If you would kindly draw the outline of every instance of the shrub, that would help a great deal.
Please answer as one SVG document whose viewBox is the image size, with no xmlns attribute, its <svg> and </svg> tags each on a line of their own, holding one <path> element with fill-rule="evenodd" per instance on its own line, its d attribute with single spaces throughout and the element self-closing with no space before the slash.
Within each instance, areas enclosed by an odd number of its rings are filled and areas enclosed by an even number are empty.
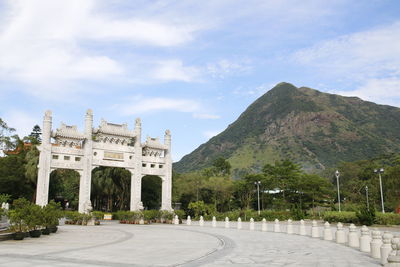
<svg viewBox="0 0 400 267">
<path fill-rule="evenodd" d="M 298 205 L 294 205 L 296 206 L 293 206 L 290 212 L 293 219 L 296 220 L 300 220 L 305 218 L 305 213 Z"/>
<path fill-rule="evenodd" d="M 344 211 L 340 212 L 334 211 L 325 211 L 323 215 L 323 219 L 331 223 L 332 222 L 352 223 L 357 223 L 358 221 L 356 214 L 356 212 L 352 212 Z"/>
<path fill-rule="evenodd" d="M 170 212 L 166 210 L 161 210 L 160 213 L 160 218 L 161 222 L 165 222 L 167 220 L 173 221 L 172 220 L 174 216 L 174 213 L 172 212 Z"/>
<path fill-rule="evenodd" d="M 376 213 L 375 222 L 376 224 L 385 225 L 400 225 L 400 214 L 392 213 L 384 213 L 378 212 Z"/>
<path fill-rule="evenodd" d="M 23 198 L 20 198 L 13 201 L 13 205 L 14 209 L 9 211 L 8 217 L 9 217 L 11 225 L 11 230 L 15 231 L 16 232 L 23 232 L 28 230 L 28 225 L 27 227 L 26 219 L 29 214 L 29 211 L 31 203 L 27 200 Z"/>
<path fill-rule="evenodd" d="M 27 209 L 27 212 L 25 217 L 25 221 L 29 230 L 37 230 L 41 228 L 44 224 L 44 216 L 43 211 L 41 207 L 32 203 L 31 202 Z"/>
<path fill-rule="evenodd" d="M 117 211 L 113 213 L 113 218 L 117 220 L 128 220 L 130 211 L 125 211 L 119 210 L 121 211 Z"/>
<path fill-rule="evenodd" d="M 55 202 L 52 199 L 47 205 L 43 207 L 42 211 L 43 219 L 43 226 L 47 227 L 51 227 L 56 226 L 59 224 L 59 219 L 62 218 L 62 212 L 60 204 Z"/>
<path fill-rule="evenodd" d="M 179 216 L 178 217 L 178 218 L 183 219 L 185 216 L 185 211 L 183 210 L 174 210 L 175 215 Z"/>
<path fill-rule="evenodd" d="M 356 212 L 356 216 L 359 224 L 370 226 L 375 222 L 375 216 L 376 218 L 375 211 L 371 206 L 370 210 L 365 207 L 360 210 Z"/>
<path fill-rule="evenodd" d="M 160 212 L 157 210 L 144 210 L 143 213 L 144 220 L 149 221 L 153 221 L 153 222 L 159 219 L 160 215 Z"/>
<path fill-rule="evenodd" d="M 92 214 L 96 221 L 97 220 L 102 220 L 104 217 L 104 212 L 100 211 L 93 211 Z"/>
</svg>

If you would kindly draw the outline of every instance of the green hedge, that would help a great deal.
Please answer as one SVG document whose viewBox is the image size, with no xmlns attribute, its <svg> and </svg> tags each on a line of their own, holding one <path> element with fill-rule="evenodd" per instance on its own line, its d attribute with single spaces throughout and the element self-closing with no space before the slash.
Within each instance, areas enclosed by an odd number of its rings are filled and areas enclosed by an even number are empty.
<svg viewBox="0 0 400 267">
<path fill-rule="evenodd" d="M 340 212 L 334 211 L 328 211 L 324 213 L 323 218 L 325 221 L 332 222 L 353 223 L 359 223 L 359 220 L 356 215 L 356 212 L 344 211 Z M 385 214 L 378 212 L 377 211 L 375 215 L 376 215 L 374 223 L 376 224 L 383 225 L 400 225 L 400 214 L 390 213 L 385 213 Z"/>
<path fill-rule="evenodd" d="M 385 225 L 400 225 L 400 214 L 392 213 L 385 213 L 377 212 L 376 215 L 375 222 L 376 224 Z"/>
<path fill-rule="evenodd" d="M 336 211 L 326 211 L 328 212 L 324 212 L 323 217 L 324 220 L 330 222 L 330 223 L 334 222 L 351 223 L 357 223 L 358 221 L 356 214 L 356 212 L 348 211 L 344 211 L 340 212 Z"/>
</svg>

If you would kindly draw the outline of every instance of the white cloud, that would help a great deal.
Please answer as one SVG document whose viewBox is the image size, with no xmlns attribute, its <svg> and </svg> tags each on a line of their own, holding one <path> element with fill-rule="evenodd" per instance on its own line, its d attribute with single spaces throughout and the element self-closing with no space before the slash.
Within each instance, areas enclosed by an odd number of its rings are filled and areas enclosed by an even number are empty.
<svg viewBox="0 0 400 267">
<path fill-rule="evenodd" d="M 254 97 L 252 96 L 258 97 L 264 94 L 274 87 L 275 85 L 276 87 L 277 82 L 273 83 L 264 83 L 254 87 L 237 87 L 233 92 L 233 94 L 241 96 L 247 96 Z"/>
<path fill-rule="evenodd" d="M 207 131 L 203 132 L 203 134 L 207 139 L 208 137 L 208 139 L 213 137 L 217 135 L 223 131 L 221 130 L 209 130 L 211 131 Z"/>
<path fill-rule="evenodd" d="M 400 21 L 392 24 L 373 29 L 344 36 L 331 40 L 325 41 L 312 47 L 301 50 L 294 54 L 293 58 L 299 63 L 310 68 L 313 71 L 334 80 L 359 84 L 358 89 L 347 91 L 335 91 L 335 93 L 358 96 L 371 101 L 390 104 L 400 105 L 399 97 L 400 65 Z"/>
<path fill-rule="evenodd" d="M 97 80 L 112 79 L 125 73 L 125 66 L 101 49 L 89 49 L 90 45 L 96 44 L 102 46 L 115 42 L 128 43 L 136 45 L 162 47 L 177 46 L 191 41 L 197 28 L 189 23 L 181 24 L 155 16 L 144 18 L 139 17 L 131 18 L 121 18 L 107 11 L 99 9 L 99 2 L 92 0 L 71 0 L 67 1 L 49 0 L 28 1 L 24 0 L 8 0 L 0 20 L 0 79 L 26 83 L 33 86 L 39 96 L 46 96 L 63 86 L 68 82 L 79 80 Z M 179 80 L 188 81 L 192 80 L 195 74 L 195 69 L 183 66 L 179 61 L 168 61 L 160 64 L 156 63 L 158 68 L 156 72 L 157 78 L 161 80 Z"/>
<path fill-rule="evenodd" d="M 158 80 L 167 81 L 179 81 L 188 82 L 195 81 L 199 75 L 199 71 L 194 67 L 184 66 L 181 60 L 169 60 L 165 61 L 159 61 L 153 73 L 153 77 Z"/>
<path fill-rule="evenodd" d="M 42 127 L 40 124 L 40 117 L 24 111 L 18 110 L 10 110 L 3 114 L 2 116 L 3 120 L 7 122 L 8 126 L 16 129 L 16 132 L 21 138 L 30 134 L 32 130 L 34 125 L 39 124 L 40 127 Z"/>
<path fill-rule="evenodd" d="M 360 86 L 358 89 L 349 91 L 335 91 L 335 93 L 347 96 L 356 96 L 362 99 L 375 102 L 382 103 L 390 104 L 396 106 L 400 106 L 400 79 L 393 78 L 371 79 L 366 81 L 364 85 Z"/>
<path fill-rule="evenodd" d="M 180 112 L 191 113 L 196 111 L 200 109 L 200 104 L 195 101 L 186 99 L 158 98 L 152 98 L 134 97 L 131 102 L 119 105 L 114 106 L 113 108 L 120 111 L 124 115 L 128 116 L 152 112 L 167 111 L 175 111 Z M 132 104 L 133 101 L 136 104 Z"/>
<path fill-rule="evenodd" d="M 220 78 L 224 78 L 228 76 L 233 75 L 248 73 L 252 68 L 249 60 L 237 61 L 237 62 L 225 59 L 222 59 L 217 62 L 213 63 L 209 63 L 207 66 L 207 72 L 211 74 L 213 77 Z"/>
<path fill-rule="evenodd" d="M 360 80 L 377 76 L 378 75 L 400 75 L 400 21 L 389 25 L 367 31 L 360 32 L 340 37 L 335 39 L 322 42 L 312 47 L 301 50 L 294 54 L 294 59 L 301 64 L 312 67 L 325 74 L 341 76 L 345 74 L 351 79 L 356 78 Z"/>
<path fill-rule="evenodd" d="M 204 119 L 219 119 L 220 117 L 219 115 L 204 113 L 194 113 L 193 116 L 193 118 Z"/>
<path fill-rule="evenodd" d="M 165 98 L 161 97 L 147 98 L 140 96 L 132 97 L 129 101 L 122 104 L 114 105 L 111 109 L 116 110 L 125 116 L 129 116 L 148 113 L 167 111 L 171 111 L 187 113 L 191 113 L 193 118 L 200 119 L 219 119 L 220 116 L 213 114 L 204 112 L 206 109 L 200 102 L 189 99 Z"/>
</svg>

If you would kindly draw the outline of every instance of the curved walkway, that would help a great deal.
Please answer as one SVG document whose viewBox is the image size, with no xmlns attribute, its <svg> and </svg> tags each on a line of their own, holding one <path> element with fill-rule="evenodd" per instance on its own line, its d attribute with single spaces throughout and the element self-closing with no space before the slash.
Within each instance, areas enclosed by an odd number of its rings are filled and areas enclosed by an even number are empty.
<svg viewBox="0 0 400 267">
<path fill-rule="evenodd" d="M 354 249 L 334 243 L 308 237 L 278 233 L 231 229 L 192 226 L 156 225 L 133 225 L 107 224 L 99 226 L 91 227 L 64 225 L 59 228 L 59 233 L 48 236 L 43 236 L 38 239 L 29 238 L 23 241 L 5 241 L 0 243 L 0 266 L 149 266 L 223 266 L 227 265 L 250 266 L 378 266 L 378 261 Z"/>
</svg>

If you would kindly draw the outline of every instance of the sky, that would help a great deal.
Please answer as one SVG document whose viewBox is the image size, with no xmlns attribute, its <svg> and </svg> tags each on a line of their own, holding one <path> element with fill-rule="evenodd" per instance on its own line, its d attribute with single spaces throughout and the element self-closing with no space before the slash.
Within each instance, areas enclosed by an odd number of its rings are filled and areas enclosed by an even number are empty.
<svg viewBox="0 0 400 267">
<path fill-rule="evenodd" d="M 95 127 L 103 119 L 115 123 L 127 123 L 132 130 L 136 118 L 141 117 L 143 130 L 142 136 L 163 137 L 166 129 L 172 130 L 173 160 L 177 161 L 183 156 L 225 129 L 255 100 L 279 82 L 289 82 L 299 87 L 306 86 L 325 92 L 358 97 L 368 101 L 400 107 L 400 2 L 396 0 L 331 0 L 235 0 L 186 1 L 58 0 L 0 0 L 0 117 L 21 136 L 29 134 L 35 124 L 41 125 L 44 112 L 49 109 L 53 111 L 53 130 L 63 123 L 77 126 L 82 132 L 85 112 L 90 108 L 94 111 Z"/>
</svg>

